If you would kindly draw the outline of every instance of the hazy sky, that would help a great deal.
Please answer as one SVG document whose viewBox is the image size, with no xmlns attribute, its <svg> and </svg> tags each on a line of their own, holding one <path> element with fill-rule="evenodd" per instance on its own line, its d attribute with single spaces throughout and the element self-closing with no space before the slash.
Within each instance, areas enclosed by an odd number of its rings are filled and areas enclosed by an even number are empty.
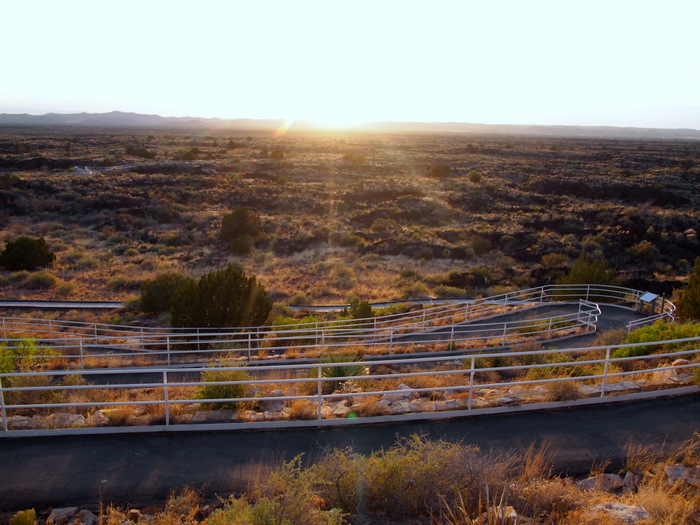
<svg viewBox="0 0 700 525">
<path fill-rule="evenodd" d="M 362 1 L 249 0 L 241 1 L 111 0 L 4 1 L 0 6 L 2 60 L 0 82 L 0 113 L 101 112 L 116 110 L 173 116 L 324 119 L 340 122 L 376 120 L 471 122 L 475 123 L 605 125 L 700 129 L 700 0 L 596 0 Z"/>
</svg>

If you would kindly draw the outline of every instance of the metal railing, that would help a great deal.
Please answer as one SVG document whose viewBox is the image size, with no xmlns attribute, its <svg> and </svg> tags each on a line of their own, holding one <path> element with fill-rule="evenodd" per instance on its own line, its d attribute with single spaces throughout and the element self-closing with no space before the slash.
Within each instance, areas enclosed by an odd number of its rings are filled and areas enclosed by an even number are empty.
<svg viewBox="0 0 700 525">
<path fill-rule="evenodd" d="M 501 411 L 508 406 L 523 407 L 552 406 L 563 399 L 572 404 L 624 394 L 625 399 L 665 394 L 669 391 L 700 391 L 692 382 L 692 374 L 700 365 L 700 337 L 676 340 L 574 349 L 473 353 L 403 359 L 387 358 L 374 361 L 263 365 L 172 368 L 85 370 L 62 370 L 0 374 L 0 409 L 2 434 L 11 435 L 28 428 L 49 432 L 118 431 L 125 428 L 169 430 L 207 428 L 214 422 L 227 428 L 288 427 L 303 424 L 348 424 L 383 419 L 444 417 Z M 236 406 L 231 410 L 211 410 L 211 405 Z M 652 344 L 657 353 L 639 356 L 649 350 Z M 672 379 L 658 378 L 659 373 Z M 266 405 L 277 404 L 274 410 Z"/>
<path fill-rule="evenodd" d="M 119 363 L 118 358 L 150 357 L 155 365 L 209 358 L 213 359 L 227 353 L 233 353 L 252 362 L 256 353 L 266 353 L 278 357 L 302 348 L 312 356 L 354 345 L 366 347 L 370 352 L 391 354 L 416 344 L 431 346 L 447 343 L 451 349 L 471 347 L 481 344 L 488 346 L 513 344 L 526 335 L 551 339 L 554 332 L 565 330 L 569 332 L 595 329 L 597 304 L 607 304 L 638 311 L 642 309 L 641 297 L 643 292 L 626 288 L 600 285 L 550 285 L 483 298 L 459 301 L 411 311 L 366 319 L 347 319 L 288 325 L 220 329 L 198 328 L 187 329 L 139 327 L 40 319 L 0 318 L 1 341 L 10 346 L 23 337 L 32 337 L 51 349 L 51 358 L 65 361 L 65 366 L 85 366 L 86 360 L 94 362 L 102 360 L 112 366 Z M 535 318 L 525 321 L 489 323 L 485 321 L 507 313 L 555 303 L 575 302 L 580 306 L 575 315 Z M 675 305 L 663 299 L 655 314 L 653 304 L 651 315 L 634 322 L 636 326 L 661 318 L 673 318 Z"/>
</svg>

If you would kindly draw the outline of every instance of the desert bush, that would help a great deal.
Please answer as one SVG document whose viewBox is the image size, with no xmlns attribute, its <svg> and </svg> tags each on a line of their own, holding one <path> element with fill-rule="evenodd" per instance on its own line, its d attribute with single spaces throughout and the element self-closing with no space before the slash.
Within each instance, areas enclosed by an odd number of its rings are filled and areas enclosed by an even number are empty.
<svg viewBox="0 0 700 525">
<path fill-rule="evenodd" d="M 560 285 L 584 284 L 618 285 L 618 280 L 613 269 L 609 269 L 605 261 L 590 259 L 586 254 L 582 252 L 574 263 L 570 271 L 566 274 L 560 277 L 556 282 Z"/>
<path fill-rule="evenodd" d="M 185 283 L 174 294 L 170 311 L 174 326 L 191 327 L 212 327 L 257 326 L 265 323 L 272 308 L 272 302 L 262 285 L 258 283 L 254 276 L 247 276 L 241 267 L 230 264 L 228 266 L 217 271 L 205 274 L 197 281 L 192 280 Z"/>
<path fill-rule="evenodd" d="M 207 525 L 227 525 L 231 524 L 250 525 L 278 524 L 283 525 L 307 524 L 312 525 L 342 525 L 346 523 L 340 510 L 336 508 L 328 510 L 324 509 L 324 501 L 313 490 L 312 481 L 300 466 L 302 457 L 297 457 L 274 471 L 264 479 L 256 482 L 249 494 L 239 497 L 231 496 L 220 509 L 215 510 L 207 520 Z"/>
<path fill-rule="evenodd" d="M 242 369 L 227 369 L 212 365 L 207 370 L 202 373 L 202 381 L 206 383 L 225 383 L 223 384 L 206 384 L 199 387 L 196 396 L 197 399 L 223 399 L 228 401 L 216 402 L 209 402 L 203 403 L 206 407 L 217 409 L 226 408 L 235 409 L 240 402 L 235 399 L 246 397 L 249 390 L 250 386 L 246 384 L 236 383 L 242 381 L 248 381 L 252 380 L 252 376 L 246 371 Z"/>
<path fill-rule="evenodd" d="M 51 251 L 43 238 L 31 238 L 23 236 L 7 243 L 4 249 L 0 254 L 0 265 L 10 271 L 33 270 L 37 267 L 45 267 L 50 265 L 54 262 L 56 258 L 55 254 Z"/>
<path fill-rule="evenodd" d="M 365 319 L 373 317 L 374 313 L 371 304 L 365 300 L 361 300 L 357 297 L 353 297 L 350 302 L 349 315 L 354 319 Z"/>
<path fill-rule="evenodd" d="M 359 358 L 350 355 L 340 354 L 329 354 L 318 360 L 318 363 L 326 366 L 321 367 L 321 377 L 327 379 L 332 379 L 350 377 L 359 377 L 367 374 L 367 367 L 359 362 Z M 345 380 L 324 381 L 322 389 L 324 393 L 331 393 L 338 389 Z M 310 370 L 310 375 L 313 379 L 317 377 L 317 370 L 314 368 Z"/>
<path fill-rule="evenodd" d="M 335 287 L 342 290 L 348 290 L 352 288 L 355 282 L 355 274 L 353 270 L 341 263 L 337 263 L 331 268 L 330 275 L 331 284 Z"/>
<path fill-rule="evenodd" d="M 221 228 L 219 235 L 222 240 L 229 243 L 229 248 L 232 253 L 241 254 L 245 254 L 249 252 L 255 239 L 260 235 L 262 228 L 260 218 L 256 212 L 250 208 L 243 207 L 239 207 L 224 215 L 222 219 Z"/>
<path fill-rule="evenodd" d="M 37 525 L 37 518 L 35 509 L 31 509 L 23 510 L 16 513 L 10 518 L 10 525 Z"/>
<path fill-rule="evenodd" d="M 679 316 L 685 319 L 700 319 L 700 257 L 697 257 L 694 263 L 693 271 L 690 277 L 688 284 L 681 291 L 677 303 L 677 312 Z"/>
<path fill-rule="evenodd" d="M 482 176 L 479 172 L 475 170 L 471 170 L 467 175 L 468 180 L 473 183 L 478 183 L 482 180 Z"/>
<path fill-rule="evenodd" d="M 33 272 L 26 277 L 24 284 L 27 288 L 34 290 L 45 290 L 57 287 L 60 281 L 56 276 L 49 272 L 45 271 L 41 271 L 37 272 Z"/>
<path fill-rule="evenodd" d="M 156 153 L 145 148 L 140 146 L 128 145 L 125 151 L 127 155 L 137 156 L 146 159 L 153 159 L 156 157 Z"/>
<path fill-rule="evenodd" d="M 461 298 L 465 297 L 465 290 L 461 288 L 451 286 L 443 285 L 439 285 L 433 288 L 433 292 L 437 298 Z"/>
<path fill-rule="evenodd" d="M 300 319 L 296 319 L 292 317 L 283 315 L 279 315 L 274 320 L 272 324 L 273 328 L 273 332 L 270 336 L 270 343 L 277 347 L 300 346 L 315 344 L 317 335 L 314 329 L 316 328 L 319 321 L 318 317 L 314 315 L 308 315 Z M 289 333 L 278 333 L 282 331 Z M 282 339 L 286 337 L 290 339 Z"/>
<path fill-rule="evenodd" d="M 356 454 L 348 449 L 336 449 L 324 457 L 309 470 L 314 487 L 326 503 L 357 515 L 364 521 L 386 523 L 408 518 L 417 519 L 437 515 L 443 502 L 453 508 L 463 504 L 470 513 L 474 513 L 488 486 L 493 491 L 502 491 L 509 473 L 515 465 L 514 458 L 481 453 L 478 448 L 445 441 L 433 441 L 414 435 L 397 443 L 389 449 L 374 453 L 367 457 Z"/>
<path fill-rule="evenodd" d="M 551 383 L 547 383 L 545 396 L 548 401 L 566 401 L 578 399 L 581 397 L 577 384 L 571 381 L 558 381 Z"/>
<path fill-rule="evenodd" d="M 142 311 L 155 315 L 169 311 L 172 305 L 174 296 L 179 289 L 184 286 L 191 283 L 192 279 L 176 273 L 164 273 L 151 280 L 148 280 L 141 283 L 140 307 Z"/>
<path fill-rule="evenodd" d="M 28 338 L 20 339 L 8 339 L 0 344 L 0 373 L 23 372 L 39 368 L 46 363 L 58 353 L 51 350 L 47 347 L 39 346 L 36 339 Z"/>
<path fill-rule="evenodd" d="M 435 165 L 430 168 L 430 176 L 435 177 L 442 178 L 450 176 L 452 172 L 452 167 L 444 163 L 439 165 Z"/>
<path fill-rule="evenodd" d="M 659 320 L 652 324 L 639 328 L 629 333 L 622 344 L 647 343 L 651 343 L 670 340 L 700 337 L 700 324 L 694 323 L 676 324 L 678 323 L 668 323 L 663 320 Z M 625 347 L 614 350 L 612 355 L 616 358 L 643 356 L 648 355 L 656 351 L 668 352 L 674 350 L 684 349 L 688 347 L 688 343 L 674 343 L 664 345 L 654 344 L 632 347 Z"/>
</svg>

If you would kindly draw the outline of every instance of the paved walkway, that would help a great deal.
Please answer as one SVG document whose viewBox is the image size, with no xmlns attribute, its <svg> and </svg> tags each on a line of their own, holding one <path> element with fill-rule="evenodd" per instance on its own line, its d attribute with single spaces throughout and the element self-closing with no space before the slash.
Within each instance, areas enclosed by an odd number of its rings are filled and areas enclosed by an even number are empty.
<svg viewBox="0 0 700 525">
<path fill-rule="evenodd" d="M 610 462 L 611 471 L 621 466 L 621 453 L 629 440 L 672 447 L 692 438 L 700 429 L 700 393 L 673 398 L 517 414 L 474 417 L 439 421 L 318 429 L 296 429 L 281 431 L 234 431 L 158 434 L 46 437 L 40 438 L 0 439 L 0 510 L 103 503 L 142 504 L 165 499 L 172 489 L 188 486 L 199 489 L 207 496 L 227 496 L 232 492 L 245 490 L 256 477 L 280 461 L 304 454 L 305 461 L 311 461 L 328 448 L 350 446 L 363 453 L 389 447 L 399 438 L 416 434 L 479 445 L 484 450 L 524 452 L 531 443 L 549 442 L 556 471 L 572 474 L 585 474 L 594 465 Z"/>
</svg>

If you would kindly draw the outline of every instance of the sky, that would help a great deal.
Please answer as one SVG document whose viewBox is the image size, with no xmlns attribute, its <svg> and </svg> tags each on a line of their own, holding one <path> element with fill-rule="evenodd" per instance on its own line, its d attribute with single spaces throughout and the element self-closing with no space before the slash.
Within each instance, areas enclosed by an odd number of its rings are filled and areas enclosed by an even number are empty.
<svg viewBox="0 0 700 525">
<path fill-rule="evenodd" d="M 593 125 L 700 129 L 700 0 L 529 0 L 317 1 L 307 0 L 184 1 L 138 0 L 25 0 L 0 3 L 0 47 L 4 49 L 0 77 L 0 113 L 57 113 L 126 111 L 167 116 L 310 119 L 340 126 L 372 121 L 460 122 L 495 124 Z"/>
</svg>

